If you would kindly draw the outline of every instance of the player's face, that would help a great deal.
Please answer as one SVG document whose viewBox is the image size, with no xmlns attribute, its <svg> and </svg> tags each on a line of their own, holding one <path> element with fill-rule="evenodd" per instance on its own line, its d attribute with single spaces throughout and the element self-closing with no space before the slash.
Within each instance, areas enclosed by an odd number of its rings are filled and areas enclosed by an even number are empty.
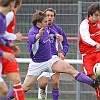
<svg viewBox="0 0 100 100">
<path fill-rule="evenodd" d="M 94 16 L 90 16 L 92 23 L 95 23 L 99 21 L 100 19 L 100 11 L 96 11 L 93 15 Z"/>
<path fill-rule="evenodd" d="M 47 19 L 47 23 L 48 25 L 52 25 L 53 22 L 55 18 L 54 16 L 54 12 L 48 11 L 46 13 Z"/>
<path fill-rule="evenodd" d="M 40 22 L 40 27 L 43 28 L 41 27 L 45 28 L 47 25 L 47 18 L 45 17 L 42 22 L 41 24 Z"/>
</svg>

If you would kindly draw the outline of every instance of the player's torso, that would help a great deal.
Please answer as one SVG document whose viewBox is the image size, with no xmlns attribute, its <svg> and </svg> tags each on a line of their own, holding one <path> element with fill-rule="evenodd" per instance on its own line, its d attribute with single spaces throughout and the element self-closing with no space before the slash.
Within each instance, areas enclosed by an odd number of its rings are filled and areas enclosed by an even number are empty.
<svg viewBox="0 0 100 100">
<path fill-rule="evenodd" d="M 16 16 L 14 12 L 12 11 L 9 13 L 13 13 L 13 17 L 6 29 L 7 32 L 14 34 L 16 22 Z M 0 48 L 4 51 L 12 53 L 14 53 L 13 50 L 12 50 L 8 47 L 1 44 L 0 43 Z M 10 20 L 6 21 L 7 22 Z M 11 40 L 10 42 L 12 42 Z M 9 15 L 9 17 L 10 17 L 10 16 Z"/>
<path fill-rule="evenodd" d="M 100 22 L 94 24 L 89 21 L 87 22 L 89 23 L 87 23 L 89 27 L 89 30 L 90 38 L 95 41 L 99 43 L 100 43 Z M 83 54 L 86 53 L 84 54 L 91 53 L 92 53 L 96 51 L 96 48 L 93 46 L 84 42 L 82 39 L 83 38 L 80 38 L 79 43 L 80 52 Z M 85 21 L 85 20 L 84 19 L 84 21 Z"/>
<path fill-rule="evenodd" d="M 50 31 L 49 35 L 50 35 L 51 48 L 52 54 L 54 55 L 58 55 L 58 43 L 57 39 L 54 34 L 54 33 L 51 32 L 53 31 Z M 55 24 L 51 24 L 53 25 L 48 27 L 50 27 L 50 29 L 55 31 L 57 33 L 61 35 L 62 34 L 58 31 L 60 30 L 58 26 Z"/>
<path fill-rule="evenodd" d="M 39 38 L 35 44 L 32 44 L 32 48 L 30 49 L 32 49 L 32 53 L 33 53 L 31 56 L 33 60 L 33 61 L 38 62 L 43 62 L 49 60 L 51 57 L 51 47 L 50 43 L 49 30 L 46 28 L 43 33 L 43 34 L 40 38 L 40 40 Z M 36 33 L 37 35 L 39 30 L 39 28 Z"/>
</svg>

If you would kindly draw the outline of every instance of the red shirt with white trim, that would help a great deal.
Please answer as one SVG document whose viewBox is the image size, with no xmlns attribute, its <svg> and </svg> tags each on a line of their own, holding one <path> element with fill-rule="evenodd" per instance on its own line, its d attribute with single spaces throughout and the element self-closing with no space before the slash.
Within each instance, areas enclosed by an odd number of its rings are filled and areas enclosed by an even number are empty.
<svg viewBox="0 0 100 100">
<path fill-rule="evenodd" d="M 100 43 L 100 21 L 94 24 L 87 18 L 85 20 L 84 19 L 80 25 L 79 34 L 80 34 L 79 45 L 80 53 L 83 54 L 93 53 L 96 52 L 96 47 L 94 46 L 98 43 Z"/>
</svg>

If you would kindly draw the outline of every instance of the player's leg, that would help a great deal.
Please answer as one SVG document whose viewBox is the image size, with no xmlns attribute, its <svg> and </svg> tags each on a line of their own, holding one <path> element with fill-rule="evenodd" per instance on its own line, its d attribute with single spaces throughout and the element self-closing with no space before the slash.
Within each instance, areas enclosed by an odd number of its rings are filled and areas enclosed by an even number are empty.
<svg viewBox="0 0 100 100">
<path fill-rule="evenodd" d="M 8 77 L 12 83 L 14 92 L 13 91 L 11 95 L 14 94 L 14 96 L 15 100 L 25 100 L 25 96 L 22 86 L 20 77 L 19 73 L 11 73 L 7 74 Z M 9 95 L 10 95 L 10 94 L 9 93 Z M 11 97 L 10 96 L 10 98 L 11 98 Z"/>
<path fill-rule="evenodd" d="M 97 75 L 96 77 L 93 71 L 94 65 L 99 62 L 100 62 L 100 53 L 99 52 L 97 53 L 86 55 L 83 57 L 83 62 L 85 71 L 88 76 L 93 80 L 97 78 Z M 95 89 L 96 93 L 96 96 L 98 100 L 100 100 L 100 84 L 99 82 L 99 87 Z M 95 59 L 93 58 L 95 57 Z M 93 60 L 94 59 L 94 62 Z"/>
<path fill-rule="evenodd" d="M 48 83 L 48 77 L 50 77 L 50 73 L 46 72 L 44 72 L 38 77 L 37 81 L 38 79 L 40 90 L 40 94 L 42 99 L 45 99 L 46 97 L 46 87 Z"/>
<path fill-rule="evenodd" d="M 0 100 L 6 100 L 6 97 L 8 92 L 8 88 L 5 82 L 3 80 L 2 83 L 0 78 Z"/>
<path fill-rule="evenodd" d="M 59 79 L 60 73 L 56 73 L 54 74 L 53 74 L 51 78 L 52 80 L 52 85 L 53 87 L 52 92 L 52 96 L 53 100 L 58 100 L 59 96 Z"/>
<path fill-rule="evenodd" d="M 38 77 L 39 76 L 27 75 L 26 75 L 23 85 L 23 90 L 26 92 L 32 88 L 36 81 Z"/>
<path fill-rule="evenodd" d="M 8 94 L 8 88 L 6 84 L 2 78 L 2 64 L 0 62 L 0 100 L 6 100 L 7 92 Z M 0 58 L 0 60 L 1 60 L 1 59 Z"/>
<path fill-rule="evenodd" d="M 25 96 L 24 91 L 23 91 L 20 77 L 19 72 L 18 63 L 16 62 L 11 62 L 5 59 L 2 59 L 3 67 L 3 71 L 2 71 L 4 75 L 5 73 L 10 80 L 13 86 L 13 91 L 15 92 L 11 92 L 8 96 L 9 99 L 10 95 L 12 98 L 14 94 L 14 98 L 17 100 L 25 100 Z"/>
<path fill-rule="evenodd" d="M 52 66 L 52 71 L 55 72 L 61 72 L 68 73 L 69 74 L 77 80 L 77 81 L 85 83 L 96 88 L 97 86 L 98 88 L 99 83 L 98 85 L 98 81 L 100 81 L 100 80 L 96 80 L 92 81 L 92 79 L 91 79 L 84 74 L 80 72 L 78 72 L 75 68 L 65 61 L 61 60 L 59 60 L 55 62 Z M 56 59 L 51 59 L 54 60 Z M 53 60 L 53 62 L 54 62 L 54 61 Z M 94 81 L 95 81 L 95 82 L 94 83 Z"/>
</svg>

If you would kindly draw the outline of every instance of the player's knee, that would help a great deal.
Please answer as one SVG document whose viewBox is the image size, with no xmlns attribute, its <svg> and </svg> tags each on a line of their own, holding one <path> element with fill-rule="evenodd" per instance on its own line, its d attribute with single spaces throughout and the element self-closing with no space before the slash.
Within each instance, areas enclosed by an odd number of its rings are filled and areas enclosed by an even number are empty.
<svg viewBox="0 0 100 100">
<path fill-rule="evenodd" d="M 52 80 L 52 84 L 54 85 L 58 85 L 58 80 Z"/>
<path fill-rule="evenodd" d="M 13 79 L 12 83 L 14 84 L 18 84 L 22 81 L 21 80 L 18 76 L 18 78 Z"/>
<path fill-rule="evenodd" d="M 7 98 L 6 97 L 8 93 L 8 88 L 3 87 L 5 88 L 3 88 L 2 86 L 2 89 L 0 93 L 3 98 Z"/>
<path fill-rule="evenodd" d="M 45 87 L 47 84 L 47 82 L 41 82 L 39 83 L 40 87 Z"/>
</svg>

